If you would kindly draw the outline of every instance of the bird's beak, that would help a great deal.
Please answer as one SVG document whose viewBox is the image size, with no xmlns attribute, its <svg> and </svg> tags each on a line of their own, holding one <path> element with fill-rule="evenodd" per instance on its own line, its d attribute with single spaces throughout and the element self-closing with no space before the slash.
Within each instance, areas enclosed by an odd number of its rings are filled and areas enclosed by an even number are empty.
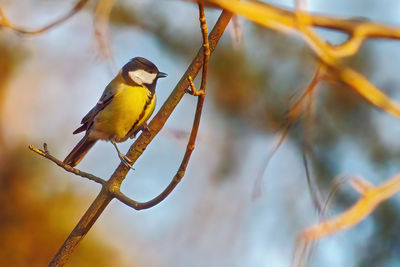
<svg viewBox="0 0 400 267">
<path fill-rule="evenodd" d="M 157 76 L 157 78 L 163 78 L 169 76 L 167 74 L 163 72 L 159 72 Z"/>
</svg>

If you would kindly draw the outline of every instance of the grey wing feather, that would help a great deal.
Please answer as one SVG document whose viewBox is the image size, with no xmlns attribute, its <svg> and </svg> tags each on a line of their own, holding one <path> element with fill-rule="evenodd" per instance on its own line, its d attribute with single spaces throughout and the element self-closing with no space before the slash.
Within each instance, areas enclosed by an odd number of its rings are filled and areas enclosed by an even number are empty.
<svg viewBox="0 0 400 267">
<path fill-rule="evenodd" d="M 75 134 L 88 130 L 92 124 L 95 117 L 98 113 L 102 110 L 110 103 L 114 96 L 114 90 L 110 90 L 108 85 L 102 95 L 100 99 L 97 103 L 95 107 L 94 107 L 85 115 L 81 121 L 81 126 L 72 133 Z"/>
</svg>

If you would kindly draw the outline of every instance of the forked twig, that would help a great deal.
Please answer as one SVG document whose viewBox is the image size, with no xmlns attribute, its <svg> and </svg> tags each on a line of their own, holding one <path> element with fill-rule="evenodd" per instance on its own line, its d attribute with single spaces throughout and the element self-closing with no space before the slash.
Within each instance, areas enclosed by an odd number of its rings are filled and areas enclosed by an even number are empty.
<svg viewBox="0 0 400 267">
<path fill-rule="evenodd" d="M 79 176 L 83 177 L 100 184 L 103 185 L 107 182 L 106 181 L 96 176 L 91 174 L 72 167 L 64 163 L 53 156 L 49 153 L 46 142 L 43 146 L 43 150 L 36 148 L 31 145 L 28 146 L 29 149 L 37 154 L 50 160 L 59 166 L 67 171 Z"/>
</svg>

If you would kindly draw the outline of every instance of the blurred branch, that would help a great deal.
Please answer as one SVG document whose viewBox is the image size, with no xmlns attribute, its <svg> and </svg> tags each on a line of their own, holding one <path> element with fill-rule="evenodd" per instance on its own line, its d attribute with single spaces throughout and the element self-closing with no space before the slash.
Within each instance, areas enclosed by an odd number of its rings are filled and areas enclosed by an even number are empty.
<svg viewBox="0 0 400 267">
<path fill-rule="evenodd" d="M 325 216 L 326 212 L 327 211 L 329 206 L 334 198 L 335 194 L 338 192 L 341 187 L 347 183 L 350 178 L 344 175 L 339 175 L 332 179 L 332 181 L 330 187 L 329 194 L 325 201 L 322 211 L 323 216 Z"/>
<path fill-rule="evenodd" d="M 325 72 L 320 64 L 319 63 L 315 70 L 314 74 L 310 82 L 304 90 L 302 94 L 298 99 L 290 108 L 287 115 L 288 119 L 288 124 L 292 124 L 299 119 L 299 118 L 303 112 L 304 108 L 303 105 L 306 98 L 312 96 L 318 84 L 323 78 L 325 74 Z"/>
<path fill-rule="evenodd" d="M 110 16 L 111 12 L 116 0 L 99 0 L 96 9 L 94 17 L 94 27 L 95 35 L 99 48 L 100 53 L 104 58 L 113 60 L 113 55 L 110 43 L 109 24 Z"/>
<path fill-rule="evenodd" d="M 64 22 L 70 18 L 81 10 L 82 10 L 88 1 L 89 0 L 79 0 L 75 5 L 69 12 L 52 22 L 40 28 L 36 29 L 28 29 L 23 27 L 17 26 L 11 22 L 9 20 L 1 8 L 0 9 L 0 28 L 8 28 L 16 32 L 21 34 L 32 35 L 36 35 L 41 34 L 60 24 Z"/>
<path fill-rule="evenodd" d="M 252 192 L 252 199 L 254 200 L 260 197 L 262 193 L 262 179 L 265 173 L 271 159 L 276 152 L 280 147 L 286 138 L 289 133 L 291 127 L 300 117 L 303 113 L 304 108 L 303 106 L 304 102 L 307 97 L 311 98 L 314 92 L 316 87 L 323 77 L 324 73 L 320 64 L 319 63 L 310 82 L 305 89 L 301 96 L 297 100 L 289 109 L 287 113 L 287 120 L 278 142 L 271 151 L 267 155 L 261 166 L 260 170 L 255 180 Z"/>
<path fill-rule="evenodd" d="M 49 266 L 63 266 L 67 261 L 69 257 L 82 239 L 84 237 L 113 198 L 118 197 L 119 200 L 126 204 L 134 202 L 133 200 L 128 201 L 120 191 L 120 187 L 129 170 L 122 162 L 114 172 L 108 181 L 104 185 L 101 191 L 58 251 Z M 203 46 L 199 51 L 175 88 L 161 108 L 148 125 L 149 130 L 142 133 L 134 142 L 126 155 L 132 160 L 132 165 L 138 159 L 149 144 L 160 131 L 175 108 L 182 98 L 189 85 L 189 77 L 195 77 L 205 61 L 205 57 L 208 57 Z M 229 11 L 223 11 L 210 34 L 208 37 L 209 41 L 209 51 L 212 52 L 216 46 L 232 16 Z M 181 169 L 177 173 L 183 176 Z M 195 118 L 201 119 L 198 114 Z M 205 86 L 205 81 L 201 83 Z M 189 146 L 189 154 L 191 153 Z"/>
<path fill-rule="evenodd" d="M 239 22 L 239 19 L 237 15 L 234 15 L 232 19 L 232 25 L 231 29 L 232 41 L 234 49 L 237 49 L 242 48 L 243 38 L 243 30 Z"/>
<path fill-rule="evenodd" d="M 307 184 L 312 203 L 314 207 L 317 211 L 319 217 L 321 218 L 324 214 L 323 215 L 324 210 L 323 208 L 324 206 L 321 200 L 319 192 L 320 192 L 319 189 L 315 183 L 313 183 L 312 179 L 309 165 L 307 157 L 307 154 L 311 154 L 304 146 L 302 150 L 303 164 L 306 174 Z"/>
<path fill-rule="evenodd" d="M 298 236 L 296 244 L 294 260 L 294 266 L 302 266 L 305 264 L 304 259 L 307 255 L 307 248 L 310 243 L 329 235 L 352 227 L 362 221 L 367 216 L 373 212 L 379 204 L 388 199 L 400 191 L 400 173 L 388 181 L 378 186 L 374 186 L 369 182 L 359 177 L 352 178 L 350 184 L 351 186 L 361 194 L 361 198 L 351 207 L 341 214 L 302 231 Z"/>
<path fill-rule="evenodd" d="M 322 81 L 325 76 L 326 72 L 321 64 L 318 64 L 315 71 L 314 75 L 310 83 L 296 103 L 294 104 L 289 112 L 289 120 L 295 121 L 299 118 L 302 113 L 305 113 L 305 119 L 301 121 L 301 127 L 303 128 L 302 141 L 302 151 L 303 165 L 305 170 L 307 183 L 310 196 L 314 207 L 317 211 L 319 217 L 321 218 L 323 215 L 323 206 L 320 195 L 320 191 L 318 185 L 312 179 L 312 175 L 309 164 L 308 157 L 314 157 L 313 148 L 311 141 L 312 137 L 312 131 L 311 127 L 313 126 L 312 105 L 313 95 L 316 89 L 316 86 Z"/>
<path fill-rule="evenodd" d="M 400 39 L 400 29 L 369 22 L 337 19 L 319 16 L 314 16 L 297 8 L 294 12 L 284 10 L 272 5 L 257 1 L 208 0 L 207 3 L 209 3 L 243 16 L 250 20 L 267 28 L 283 32 L 290 32 L 299 34 L 308 44 L 324 65 L 335 75 L 337 79 L 348 85 L 352 88 L 371 104 L 395 116 L 400 118 L 400 105 L 387 96 L 358 72 L 342 64 L 340 58 L 352 55 L 358 51 L 364 41 L 369 38 L 381 38 Z M 340 46 L 334 46 L 324 41 L 313 29 L 314 26 L 324 27 L 342 31 L 349 34 L 349 39 Z"/>
<path fill-rule="evenodd" d="M 43 146 L 43 150 L 38 149 L 34 147 L 31 145 L 28 146 L 29 149 L 34 152 L 41 156 L 46 158 L 52 161 L 62 168 L 69 172 L 73 173 L 77 175 L 103 185 L 107 182 L 101 178 L 100 178 L 89 173 L 84 172 L 70 166 L 64 163 L 56 158 L 50 154 L 47 148 L 47 144 L 45 142 Z"/>
<path fill-rule="evenodd" d="M 289 30 L 297 29 L 297 23 L 296 14 L 293 12 L 264 2 L 256 1 L 241 1 L 219 0 L 209 0 L 205 2 L 221 7 L 220 8 L 229 10 L 234 13 L 239 14 L 259 24 L 278 30 L 283 27 Z M 298 11 L 301 13 L 308 16 L 312 25 L 318 27 L 345 32 L 351 36 L 371 38 L 400 39 L 400 28 L 393 27 L 358 19 L 350 19 L 338 18 L 313 14 L 308 14 L 302 11 Z"/>
</svg>

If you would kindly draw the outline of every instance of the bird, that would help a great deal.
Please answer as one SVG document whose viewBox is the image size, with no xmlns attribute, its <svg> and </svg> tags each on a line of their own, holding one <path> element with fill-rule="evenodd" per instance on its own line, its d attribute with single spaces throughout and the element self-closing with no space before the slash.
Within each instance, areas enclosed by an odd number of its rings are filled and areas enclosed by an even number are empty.
<svg viewBox="0 0 400 267">
<path fill-rule="evenodd" d="M 116 143 L 123 142 L 130 138 L 134 138 L 139 131 L 148 130 L 146 122 L 154 111 L 156 103 L 156 97 L 155 88 L 158 79 L 166 77 L 166 73 L 160 72 L 154 63 L 142 57 L 134 57 L 129 62 L 124 65 L 116 76 L 106 87 L 102 95 L 97 103 L 87 114 L 81 121 L 81 126 L 74 131 L 73 134 L 85 132 L 84 136 L 62 162 L 74 168 L 83 158 L 98 140 L 110 141 L 117 151 L 119 157 L 126 166 L 131 167 L 131 160 L 119 150 Z"/>
</svg>

